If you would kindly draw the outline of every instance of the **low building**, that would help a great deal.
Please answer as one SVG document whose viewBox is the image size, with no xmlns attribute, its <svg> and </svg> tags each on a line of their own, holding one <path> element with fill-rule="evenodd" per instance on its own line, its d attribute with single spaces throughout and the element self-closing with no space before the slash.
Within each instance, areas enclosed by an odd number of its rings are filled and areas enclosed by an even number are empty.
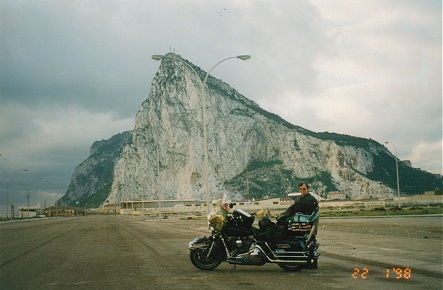
<svg viewBox="0 0 443 290">
<path fill-rule="evenodd" d="M 334 191 L 336 192 L 329 192 L 327 195 L 327 199 L 330 200 L 347 200 L 349 199 L 347 195 L 345 193 L 338 191 Z"/>
<path fill-rule="evenodd" d="M 84 215 L 84 210 L 77 207 L 72 207 L 66 206 L 60 207 L 52 206 L 45 209 L 45 215 L 48 217 L 71 217 L 80 215 Z"/>
<path fill-rule="evenodd" d="M 291 193 L 287 194 L 287 196 L 294 200 L 297 196 L 299 196 L 302 194 L 299 192 L 294 192 L 296 193 Z M 319 201 L 321 201 L 325 199 L 313 192 L 309 192 L 309 194 L 313 196 Z"/>
<path fill-rule="evenodd" d="M 443 191 L 441 190 L 435 190 L 433 191 L 428 191 L 424 192 L 424 195 L 427 196 L 432 196 L 443 195 Z"/>
</svg>

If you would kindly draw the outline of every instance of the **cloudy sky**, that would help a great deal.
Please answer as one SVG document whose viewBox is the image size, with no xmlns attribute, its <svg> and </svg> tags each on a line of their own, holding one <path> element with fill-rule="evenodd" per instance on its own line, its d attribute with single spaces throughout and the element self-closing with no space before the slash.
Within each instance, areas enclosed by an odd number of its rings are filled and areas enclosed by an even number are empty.
<svg viewBox="0 0 443 290">
<path fill-rule="evenodd" d="M 394 153 L 394 145 L 400 159 L 411 159 L 412 165 L 434 173 L 442 173 L 442 4 L 440 0 L 313 0 L 309 1 L 277 0 L 180 0 L 120 1 L 100 0 L 96 1 L 62 0 L 46 1 L 0 0 L 0 214 L 5 212 L 6 192 L 16 207 L 26 203 L 25 194 L 29 190 L 32 204 L 41 204 L 45 198 L 52 203 L 66 192 L 74 168 L 87 158 L 93 142 L 133 128 L 135 115 L 140 105 L 148 96 L 151 82 L 159 66 L 150 55 L 175 52 L 207 71 L 221 59 L 241 54 L 249 54 L 253 57 L 245 62 L 233 59 L 220 65 L 212 73 L 267 110 L 277 114 L 292 123 L 314 131 L 327 131 L 374 139 L 381 143 L 392 142 L 386 146 Z"/>
</svg>

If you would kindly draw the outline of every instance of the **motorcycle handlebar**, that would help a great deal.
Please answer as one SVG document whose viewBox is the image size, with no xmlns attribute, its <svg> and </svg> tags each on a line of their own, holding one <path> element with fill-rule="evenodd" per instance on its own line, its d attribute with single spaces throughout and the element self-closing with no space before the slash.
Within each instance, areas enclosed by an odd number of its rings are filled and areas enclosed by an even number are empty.
<svg viewBox="0 0 443 290">
<path fill-rule="evenodd" d="M 233 208 L 236 204 L 237 203 L 230 203 L 228 204 L 229 208 Z"/>
</svg>

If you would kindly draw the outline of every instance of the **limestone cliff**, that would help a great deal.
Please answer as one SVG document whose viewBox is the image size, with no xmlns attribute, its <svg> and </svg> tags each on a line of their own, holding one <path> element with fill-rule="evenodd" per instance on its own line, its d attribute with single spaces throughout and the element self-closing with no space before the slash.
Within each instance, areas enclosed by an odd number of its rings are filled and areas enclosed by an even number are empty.
<svg viewBox="0 0 443 290">
<path fill-rule="evenodd" d="M 209 190 L 211 198 L 217 198 L 221 192 L 228 191 L 240 198 L 280 197 L 297 190 L 297 182 L 308 181 L 313 191 L 324 197 L 330 191 L 342 191 L 354 198 L 389 197 L 396 195 L 396 181 L 395 160 L 386 147 L 373 140 L 327 132 L 319 133 L 310 131 L 289 123 L 278 116 L 266 111 L 222 81 L 209 76 L 205 90 L 208 157 Z M 136 115 L 134 129 L 116 138 L 94 144 L 91 148 L 91 156 L 75 170 L 71 184 L 64 199 L 71 203 L 78 200 L 85 204 L 89 200 L 115 202 L 126 200 L 151 199 L 186 199 L 205 200 L 203 168 L 203 132 L 201 82 L 207 73 L 176 54 L 169 53 L 162 61 L 160 67 L 153 80 L 148 98 L 142 103 Z M 400 182 L 402 194 L 420 193 L 442 187 L 442 178 L 408 166 L 399 161 Z"/>
<path fill-rule="evenodd" d="M 72 176 L 70 185 L 64 197 L 56 202 L 60 205 L 65 204 L 82 206 L 97 207 L 104 201 L 109 194 L 114 174 L 114 164 L 119 157 L 124 146 L 130 143 L 132 139 L 131 132 L 124 132 L 114 136 L 107 140 L 96 141 L 91 145 L 89 157 L 83 162 L 77 166 Z"/>
<path fill-rule="evenodd" d="M 297 190 L 296 183 L 302 180 L 312 183 L 312 189 L 323 197 L 328 191 L 341 190 L 353 198 L 382 196 L 391 197 L 396 194 L 395 177 L 395 160 L 385 147 L 372 140 L 330 133 L 316 133 L 291 124 L 277 116 L 262 109 L 255 103 L 249 100 L 227 84 L 210 76 L 205 87 L 209 184 L 211 198 L 217 197 L 221 192 L 226 190 L 248 198 L 256 198 L 280 196 Z M 201 82 L 206 73 L 178 55 L 169 54 L 162 61 L 159 69 L 152 82 L 149 96 L 139 109 L 136 116 L 132 143 L 125 147 L 114 169 L 114 179 L 109 200 L 114 201 L 133 199 L 157 199 L 157 188 L 162 199 L 205 199 L 203 168 L 203 136 Z M 434 185 L 439 181 L 434 176 L 400 164 L 401 168 L 418 174 Z M 183 61 L 193 67 L 199 76 L 187 66 Z"/>
</svg>

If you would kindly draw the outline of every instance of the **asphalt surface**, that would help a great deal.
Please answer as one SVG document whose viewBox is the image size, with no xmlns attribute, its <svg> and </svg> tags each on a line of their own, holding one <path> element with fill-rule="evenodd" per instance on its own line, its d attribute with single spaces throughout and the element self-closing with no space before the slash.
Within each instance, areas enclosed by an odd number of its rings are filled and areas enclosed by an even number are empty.
<svg viewBox="0 0 443 290">
<path fill-rule="evenodd" d="M 92 216 L 69 218 L 57 218 L 0 224 L 0 289 L 200 289 L 369 289 L 442 289 L 442 215 L 429 217 L 322 219 L 318 236 L 320 247 L 319 269 L 288 273 L 271 263 L 261 266 L 234 266 L 224 263 L 212 271 L 202 271 L 195 268 L 189 260 L 188 242 L 194 238 L 208 233 L 207 224 L 202 220 L 148 220 L 119 216 Z"/>
</svg>

